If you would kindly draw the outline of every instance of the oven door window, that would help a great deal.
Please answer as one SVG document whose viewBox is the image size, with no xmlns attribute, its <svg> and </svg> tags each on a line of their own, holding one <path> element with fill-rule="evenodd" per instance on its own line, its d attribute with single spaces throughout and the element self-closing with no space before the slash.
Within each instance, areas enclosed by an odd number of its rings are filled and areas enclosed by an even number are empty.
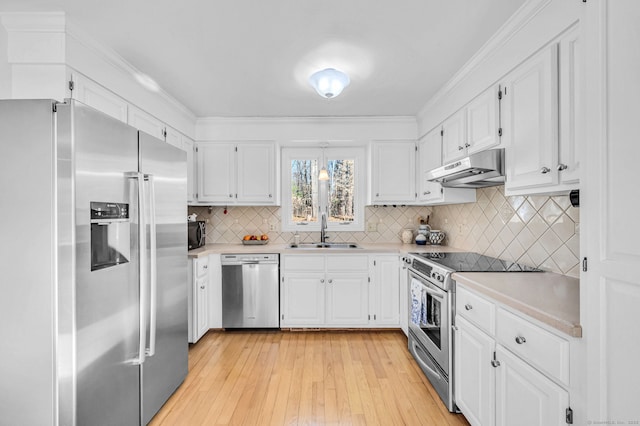
<svg viewBox="0 0 640 426">
<path fill-rule="evenodd" d="M 419 327 L 428 338 L 438 349 L 442 349 L 442 328 L 443 298 L 439 296 L 437 291 L 430 288 L 416 278 L 411 278 L 411 298 L 412 302 L 411 311 L 411 321 L 415 326 Z"/>
</svg>

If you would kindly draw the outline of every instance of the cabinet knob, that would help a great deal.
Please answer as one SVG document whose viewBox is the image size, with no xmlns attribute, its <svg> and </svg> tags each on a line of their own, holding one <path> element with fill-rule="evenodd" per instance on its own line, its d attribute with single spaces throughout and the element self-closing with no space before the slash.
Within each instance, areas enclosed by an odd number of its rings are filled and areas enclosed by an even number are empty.
<svg viewBox="0 0 640 426">
<path fill-rule="evenodd" d="M 427 191 L 423 192 L 423 195 L 427 195 L 431 193 L 431 191 Z"/>
<path fill-rule="evenodd" d="M 329 279 L 328 282 L 330 284 L 333 282 L 332 279 Z"/>
<path fill-rule="evenodd" d="M 515 340 L 517 344 L 522 344 L 526 342 L 526 339 L 522 336 L 517 336 L 515 339 Z"/>
<path fill-rule="evenodd" d="M 324 279 L 320 279 L 320 283 L 324 283 L 325 280 Z"/>
<path fill-rule="evenodd" d="M 468 304 L 464 304 L 466 305 L 464 306 L 467 311 L 471 310 L 473 308 L 472 305 Z"/>
<path fill-rule="evenodd" d="M 229 194 L 229 198 L 233 198 L 233 194 Z"/>
<path fill-rule="evenodd" d="M 495 360 L 491 360 L 491 364 L 494 368 L 498 368 L 496 367 L 500 366 L 500 362 L 499 361 L 494 359 Z"/>
<path fill-rule="evenodd" d="M 379 197 L 379 193 L 376 193 L 376 197 Z"/>
<path fill-rule="evenodd" d="M 471 145 L 469 143 L 465 143 L 464 147 L 465 146 L 467 148 L 469 148 Z"/>
<path fill-rule="evenodd" d="M 543 167 L 542 169 L 541 167 L 540 173 L 542 174 L 546 174 L 550 172 L 551 170 L 547 167 Z"/>
<path fill-rule="evenodd" d="M 562 163 L 557 166 L 557 170 L 560 171 L 566 170 L 569 167 L 565 164 L 562 164 Z"/>
<path fill-rule="evenodd" d="M 464 149 L 464 147 L 462 146 L 458 146 L 458 150 L 460 151 Z"/>
<path fill-rule="evenodd" d="M 272 194 L 269 194 L 268 197 L 271 198 L 272 198 Z"/>
<path fill-rule="evenodd" d="M 205 288 L 205 286 L 203 285 L 199 287 L 204 290 Z"/>
<path fill-rule="evenodd" d="M 204 269 L 208 269 L 208 265 L 204 265 L 203 268 Z"/>
</svg>

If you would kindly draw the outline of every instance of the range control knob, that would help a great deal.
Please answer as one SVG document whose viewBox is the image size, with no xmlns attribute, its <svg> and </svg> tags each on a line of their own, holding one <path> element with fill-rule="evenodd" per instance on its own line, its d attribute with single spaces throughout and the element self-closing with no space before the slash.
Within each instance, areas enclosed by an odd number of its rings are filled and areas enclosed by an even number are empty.
<svg viewBox="0 0 640 426">
<path fill-rule="evenodd" d="M 438 274 L 437 279 L 438 281 L 443 282 L 444 280 L 444 276 L 440 274 Z"/>
</svg>

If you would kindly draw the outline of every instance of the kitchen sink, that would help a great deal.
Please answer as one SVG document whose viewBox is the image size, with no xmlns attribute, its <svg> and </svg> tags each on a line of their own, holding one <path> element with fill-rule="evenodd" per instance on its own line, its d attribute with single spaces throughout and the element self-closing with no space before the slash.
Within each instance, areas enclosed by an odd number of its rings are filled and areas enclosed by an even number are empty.
<svg viewBox="0 0 640 426">
<path fill-rule="evenodd" d="M 316 243 L 309 243 L 289 244 L 287 248 L 298 249 L 362 249 L 359 245 L 355 243 L 324 243 L 318 242 Z"/>
</svg>

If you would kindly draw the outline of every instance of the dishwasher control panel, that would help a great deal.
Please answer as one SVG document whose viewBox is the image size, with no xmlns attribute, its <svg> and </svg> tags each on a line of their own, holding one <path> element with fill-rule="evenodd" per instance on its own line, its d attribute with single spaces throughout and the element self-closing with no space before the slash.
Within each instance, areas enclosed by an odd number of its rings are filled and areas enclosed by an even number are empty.
<svg viewBox="0 0 640 426">
<path fill-rule="evenodd" d="M 279 263 L 279 254 L 224 254 L 220 256 L 222 265 L 249 263 Z"/>
</svg>

